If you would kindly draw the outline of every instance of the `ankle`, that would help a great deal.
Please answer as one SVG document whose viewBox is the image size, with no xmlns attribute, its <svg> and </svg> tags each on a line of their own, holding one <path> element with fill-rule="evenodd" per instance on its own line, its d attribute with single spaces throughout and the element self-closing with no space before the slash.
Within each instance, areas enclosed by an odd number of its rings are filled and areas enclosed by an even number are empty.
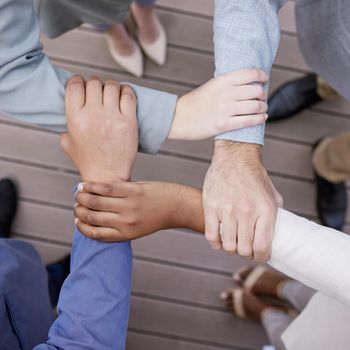
<svg viewBox="0 0 350 350">
<path fill-rule="evenodd" d="M 152 5 L 143 6 L 136 3 L 132 3 L 131 8 L 132 13 L 138 25 L 146 24 L 150 22 L 152 19 L 154 15 L 154 6 Z"/>
</svg>

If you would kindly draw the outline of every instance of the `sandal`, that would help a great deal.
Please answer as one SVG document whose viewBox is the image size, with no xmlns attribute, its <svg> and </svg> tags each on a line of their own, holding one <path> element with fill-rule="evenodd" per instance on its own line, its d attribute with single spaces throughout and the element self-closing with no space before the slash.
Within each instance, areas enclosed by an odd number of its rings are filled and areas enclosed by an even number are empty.
<svg viewBox="0 0 350 350">
<path fill-rule="evenodd" d="M 266 301 L 271 304 L 280 307 L 285 307 L 290 305 L 285 299 L 282 292 L 282 288 L 285 282 L 291 279 L 281 274 L 271 270 L 262 265 L 254 267 L 245 267 L 241 268 L 234 273 L 233 278 L 235 282 L 241 284 L 245 291 L 249 291 L 260 296 Z"/>
<path fill-rule="evenodd" d="M 273 309 L 287 313 L 294 317 L 296 312 L 290 307 L 282 306 L 276 306 L 270 303 L 248 291 L 247 291 L 242 288 L 234 288 L 229 292 L 225 292 L 221 294 L 221 298 L 225 303 L 226 308 L 232 311 L 234 315 L 242 319 L 248 319 L 258 321 L 260 321 L 262 315 L 265 311 L 269 309 Z"/>
</svg>

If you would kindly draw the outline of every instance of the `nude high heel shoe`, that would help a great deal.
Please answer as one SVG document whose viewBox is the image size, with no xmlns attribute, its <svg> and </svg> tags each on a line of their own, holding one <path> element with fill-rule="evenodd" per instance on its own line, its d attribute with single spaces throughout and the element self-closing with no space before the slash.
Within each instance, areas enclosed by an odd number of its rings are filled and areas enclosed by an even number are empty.
<svg viewBox="0 0 350 350">
<path fill-rule="evenodd" d="M 162 66 L 166 63 L 167 47 L 167 38 L 166 33 L 163 26 L 158 18 L 159 17 L 155 17 L 155 22 L 157 27 L 158 35 L 157 39 L 151 43 L 147 43 L 139 38 L 139 42 L 141 47 L 147 56 L 158 65 Z"/>
<path fill-rule="evenodd" d="M 130 55 L 123 55 L 118 52 L 114 45 L 113 40 L 107 32 L 106 37 L 110 53 L 114 61 L 128 72 L 139 78 L 143 76 L 143 58 L 142 53 L 140 48 L 134 39 L 131 40 L 134 42 L 134 52 Z"/>
</svg>

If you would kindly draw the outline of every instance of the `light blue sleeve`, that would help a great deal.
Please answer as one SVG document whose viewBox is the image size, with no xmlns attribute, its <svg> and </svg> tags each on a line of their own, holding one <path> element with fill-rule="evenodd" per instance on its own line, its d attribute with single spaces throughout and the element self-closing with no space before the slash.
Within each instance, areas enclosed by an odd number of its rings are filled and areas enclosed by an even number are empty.
<svg viewBox="0 0 350 350">
<path fill-rule="evenodd" d="M 278 10 L 285 4 L 287 0 L 215 0 L 214 29 L 215 68 L 215 76 L 231 71 L 243 68 L 259 68 L 264 70 L 269 73 L 277 51 L 280 37 L 280 28 L 278 16 Z M 264 125 L 257 126 L 228 132 L 216 136 L 216 139 L 220 139 L 260 144 L 264 143 Z"/>
<path fill-rule="evenodd" d="M 40 41 L 40 33 L 38 20 L 34 9 L 33 0 L 0 0 L 0 112 L 17 119 L 59 132 L 66 131 L 66 124 L 64 102 L 65 84 L 71 73 L 52 65 L 47 56 L 43 53 Z M 149 153 L 157 153 L 161 145 L 167 137 L 171 126 L 178 96 L 163 92 L 138 86 L 132 85 L 138 99 L 138 115 L 140 138 L 140 150 Z"/>
</svg>

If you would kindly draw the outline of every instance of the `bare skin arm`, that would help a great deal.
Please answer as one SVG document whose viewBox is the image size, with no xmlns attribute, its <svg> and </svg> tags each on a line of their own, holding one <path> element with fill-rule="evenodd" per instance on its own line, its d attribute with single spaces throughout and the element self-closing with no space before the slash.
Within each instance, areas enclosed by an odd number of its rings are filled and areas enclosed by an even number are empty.
<svg viewBox="0 0 350 350">
<path fill-rule="evenodd" d="M 94 239 L 105 241 L 120 241 L 137 239 L 162 229 L 179 228 L 185 228 L 204 233 L 204 215 L 202 203 L 202 193 L 200 189 L 174 183 L 156 182 L 137 182 L 131 183 L 121 181 L 110 184 L 94 183 L 85 183 L 80 186 L 80 192 L 75 196 L 78 204 L 75 208 L 76 222 L 77 226 L 82 233 Z"/>
</svg>

